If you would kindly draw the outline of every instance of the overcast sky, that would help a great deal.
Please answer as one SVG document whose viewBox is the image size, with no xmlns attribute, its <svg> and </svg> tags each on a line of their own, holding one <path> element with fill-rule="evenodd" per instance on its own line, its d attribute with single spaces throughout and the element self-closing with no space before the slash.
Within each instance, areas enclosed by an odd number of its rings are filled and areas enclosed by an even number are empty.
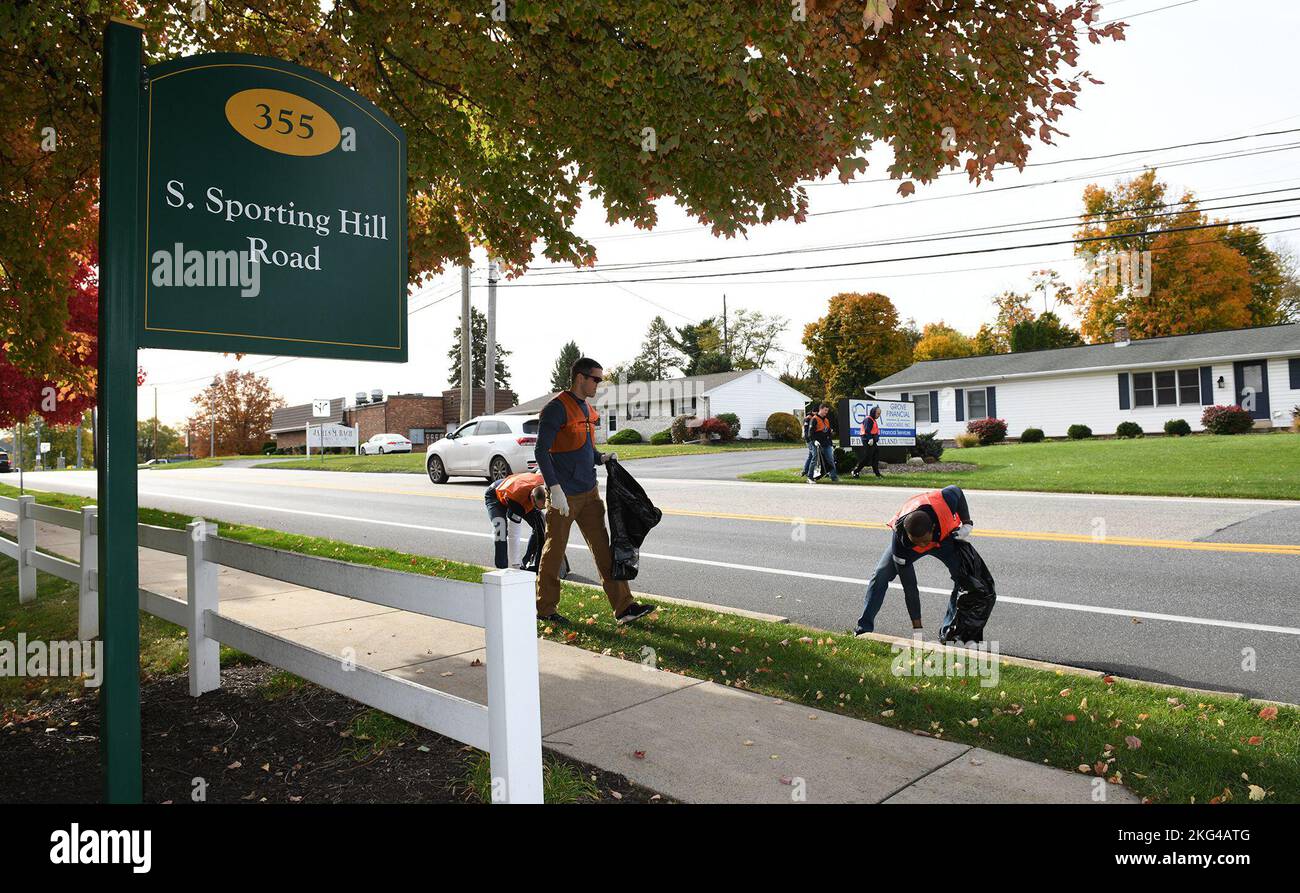
<svg viewBox="0 0 1300 893">
<path fill-rule="evenodd" d="M 1084 275 L 1068 245 L 932 259 L 680 281 L 612 284 L 608 281 L 835 264 L 1067 239 L 1068 226 L 1025 233 L 751 258 L 712 264 L 557 274 L 547 262 L 498 290 L 498 342 L 510 351 L 511 386 L 523 401 L 548 391 L 550 370 L 562 344 L 572 336 L 583 351 L 609 366 L 634 356 L 655 314 L 678 326 L 720 313 L 725 292 L 729 311 L 744 307 L 790 318 L 775 366 L 800 359 L 802 326 L 824 314 L 829 297 L 840 291 L 882 292 L 919 325 L 941 319 L 970 334 L 993 316 L 989 298 L 1006 289 L 1027 290 L 1031 271 L 1052 265 L 1073 283 Z M 1106 18 L 1132 17 L 1125 42 L 1085 45 L 1081 65 L 1106 83 L 1087 87 L 1059 124 L 1070 136 L 1030 151 L 1030 165 L 1300 127 L 1300 103 L 1295 88 L 1296 37 L 1300 32 L 1300 4 L 1290 0 L 1148 0 L 1111 0 Z M 661 203 L 659 228 L 649 233 L 606 225 L 600 205 L 587 203 L 576 227 L 599 248 L 598 264 L 645 263 L 908 238 L 982 227 L 1011 226 L 1080 214 L 1082 189 L 1089 181 L 1110 185 L 1132 168 L 1300 144 L 1300 132 L 999 172 L 992 183 L 972 188 L 962 176 L 947 177 L 900 199 L 894 182 L 811 185 L 810 220 L 755 229 L 745 239 L 717 240 L 668 201 Z M 191 413 L 191 399 L 215 374 L 233 368 L 266 374 L 277 393 L 293 404 L 367 390 L 436 394 L 447 386 L 448 352 L 459 312 L 459 274 L 452 270 L 411 296 L 409 363 L 395 364 L 248 356 L 239 361 L 218 354 L 149 350 L 139 352 L 149 380 L 139 393 L 139 417 L 152 417 L 156 385 L 160 420 L 176 425 Z M 1224 210 L 1218 215 L 1243 220 L 1300 213 L 1300 148 L 1160 168 L 1176 194 L 1191 188 L 1207 207 L 1298 197 L 1292 201 Z M 1298 219 L 1257 224 L 1275 246 L 1300 246 Z M 486 308 L 486 257 L 477 251 L 472 297 L 475 307 Z M 889 154 L 875 152 L 866 179 L 884 177 Z M 1289 187 L 1297 191 L 1241 198 L 1214 198 Z"/>
</svg>

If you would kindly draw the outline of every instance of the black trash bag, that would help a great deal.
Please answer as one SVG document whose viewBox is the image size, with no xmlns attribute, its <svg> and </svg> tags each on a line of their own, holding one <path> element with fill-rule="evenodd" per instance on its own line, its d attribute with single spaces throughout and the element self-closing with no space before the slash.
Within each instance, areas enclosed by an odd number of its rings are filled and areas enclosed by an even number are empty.
<svg viewBox="0 0 1300 893">
<path fill-rule="evenodd" d="M 643 489 L 615 458 L 604 463 L 607 475 L 606 504 L 611 543 L 613 579 L 628 581 L 635 579 L 639 569 L 639 549 L 649 531 L 661 521 L 662 513 L 651 501 Z"/>
<path fill-rule="evenodd" d="M 955 602 L 956 608 L 952 622 L 940 630 L 940 642 L 979 642 L 983 640 L 984 629 L 996 601 L 995 584 L 990 571 L 980 555 L 968 541 L 958 540 L 956 544 L 959 568 L 956 585 L 953 590 L 950 603 Z"/>
</svg>

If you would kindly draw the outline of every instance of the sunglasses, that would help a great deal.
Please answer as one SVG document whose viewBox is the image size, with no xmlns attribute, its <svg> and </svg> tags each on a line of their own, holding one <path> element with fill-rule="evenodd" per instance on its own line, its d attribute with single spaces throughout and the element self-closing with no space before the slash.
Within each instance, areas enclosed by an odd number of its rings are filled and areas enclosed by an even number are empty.
<svg viewBox="0 0 1300 893">
<path fill-rule="evenodd" d="M 585 373 L 578 373 L 592 380 L 598 384 L 604 381 L 603 377 L 599 376 L 595 376 Z"/>
</svg>

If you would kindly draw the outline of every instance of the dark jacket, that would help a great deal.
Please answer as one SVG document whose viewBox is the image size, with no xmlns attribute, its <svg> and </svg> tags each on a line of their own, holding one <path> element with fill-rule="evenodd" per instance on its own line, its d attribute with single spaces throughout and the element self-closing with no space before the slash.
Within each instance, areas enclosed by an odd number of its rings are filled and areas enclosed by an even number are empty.
<svg viewBox="0 0 1300 893">
<path fill-rule="evenodd" d="M 951 597 L 955 600 L 956 608 L 951 624 L 940 630 L 940 641 L 978 642 L 983 639 L 984 629 L 996 601 L 995 584 L 991 573 L 982 558 L 970 543 L 964 540 L 957 540 L 955 544 L 958 562 L 957 582 Z"/>
<path fill-rule="evenodd" d="M 611 542 L 612 564 L 612 578 L 618 580 L 634 580 L 639 569 L 639 549 L 648 533 L 662 519 L 662 513 L 651 501 L 643 489 L 615 458 L 605 462 L 607 478 L 605 499 Z"/>
</svg>

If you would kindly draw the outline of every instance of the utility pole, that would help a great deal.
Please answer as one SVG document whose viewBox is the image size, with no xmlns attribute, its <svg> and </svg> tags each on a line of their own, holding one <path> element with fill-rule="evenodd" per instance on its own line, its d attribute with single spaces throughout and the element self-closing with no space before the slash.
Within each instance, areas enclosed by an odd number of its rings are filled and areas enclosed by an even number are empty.
<svg viewBox="0 0 1300 893">
<path fill-rule="evenodd" d="M 722 301 L 723 305 L 723 318 L 724 352 L 729 367 L 731 358 L 730 352 L 728 330 L 727 307 L 726 296 L 724 292 Z"/>
<path fill-rule="evenodd" d="M 468 262 L 462 266 L 461 289 L 462 293 L 461 308 L 461 373 L 460 377 L 461 393 L 458 427 L 466 423 L 472 416 L 472 329 L 470 295 L 470 267 Z"/>
<path fill-rule="evenodd" d="M 212 386 L 212 395 L 210 399 L 210 447 L 209 458 L 215 458 L 215 406 L 216 390 L 219 385 L 218 377 L 214 375 Z"/>
<path fill-rule="evenodd" d="M 84 419 L 84 409 L 79 416 L 77 431 L 76 456 L 76 468 L 81 469 L 83 460 L 82 455 L 82 443 Z"/>
<path fill-rule="evenodd" d="M 485 368 L 485 396 L 484 409 L 486 415 L 495 414 L 495 404 L 496 318 L 497 266 L 495 259 L 489 258 L 488 273 L 488 293 Z"/>
</svg>

